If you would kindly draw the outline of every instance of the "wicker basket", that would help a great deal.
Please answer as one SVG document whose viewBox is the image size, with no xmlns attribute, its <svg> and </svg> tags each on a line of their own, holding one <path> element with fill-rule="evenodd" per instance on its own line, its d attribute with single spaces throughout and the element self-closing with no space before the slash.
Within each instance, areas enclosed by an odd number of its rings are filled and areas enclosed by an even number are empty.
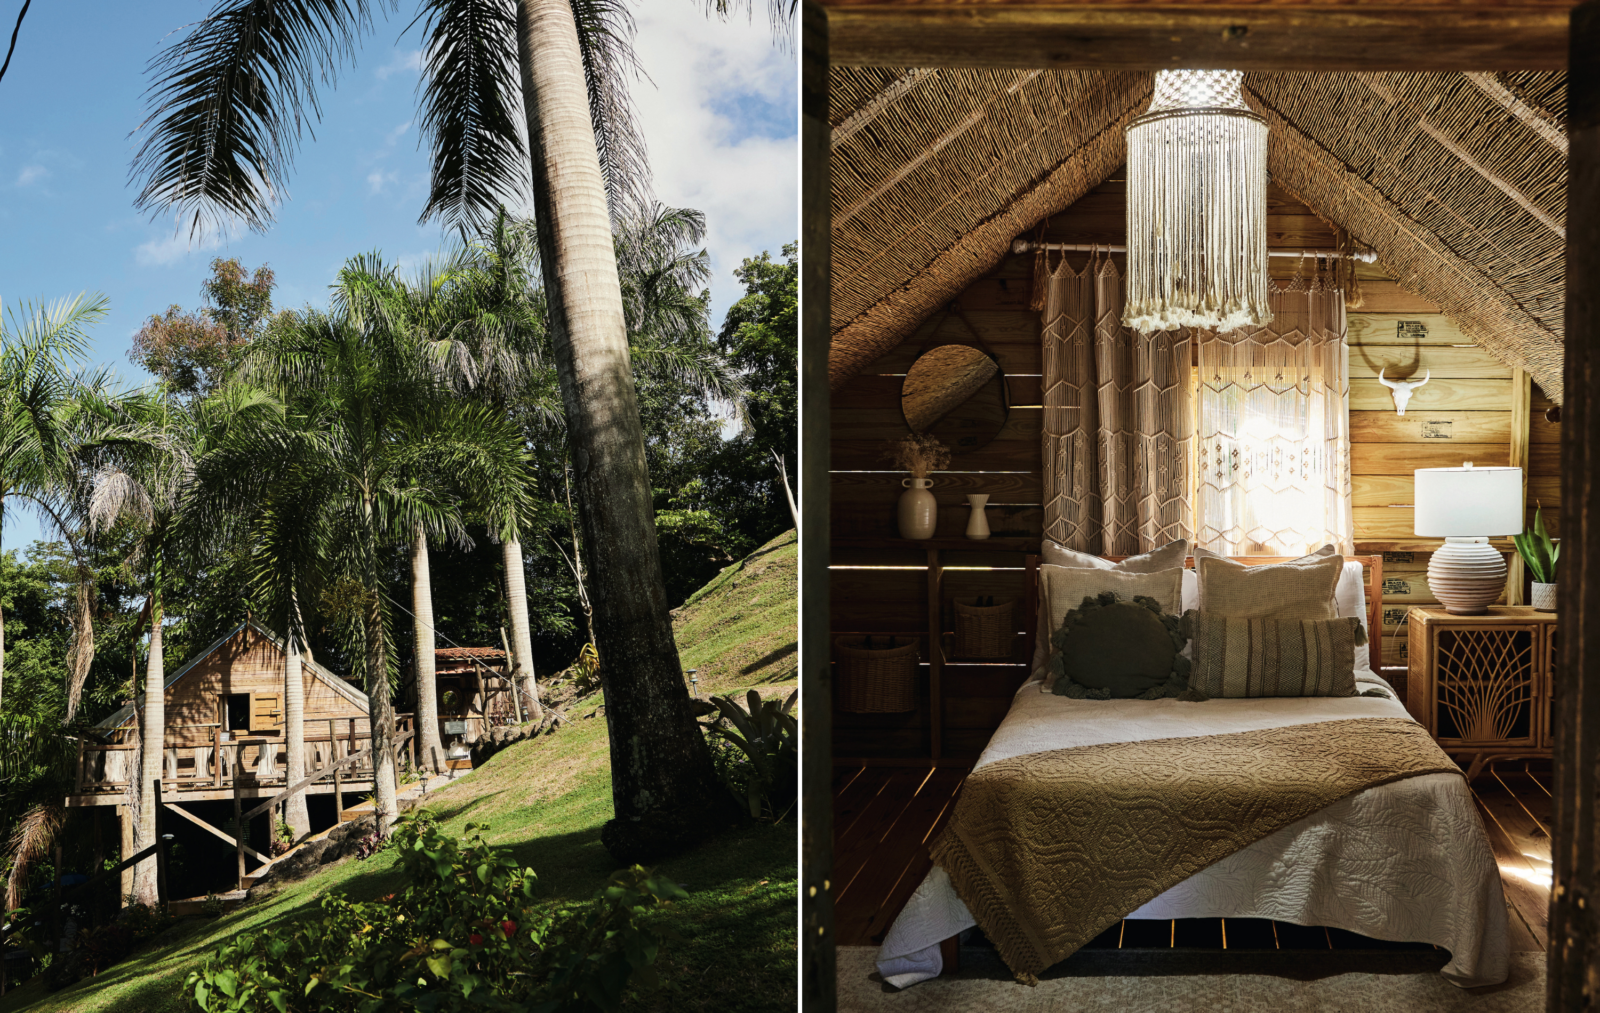
<svg viewBox="0 0 1600 1013">
<path fill-rule="evenodd" d="M 955 630 L 952 650 L 953 656 L 965 658 L 1009 658 L 1014 653 L 1017 629 L 1015 618 L 1016 599 L 1002 600 L 991 606 L 978 606 L 978 598 L 954 600 L 955 618 Z"/>
<path fill-rule="evenodd" d="M 837 673 L 835 700 L 839 710 L 855 713 L 897 713 L 915 710 L 914 678 L 919 661 L 919 643 L 914 635 L 906 643 L 891 648 L 881 647 L 865 648 L 865 637 L 838 637 L 834 644 Z"/>
</svg>

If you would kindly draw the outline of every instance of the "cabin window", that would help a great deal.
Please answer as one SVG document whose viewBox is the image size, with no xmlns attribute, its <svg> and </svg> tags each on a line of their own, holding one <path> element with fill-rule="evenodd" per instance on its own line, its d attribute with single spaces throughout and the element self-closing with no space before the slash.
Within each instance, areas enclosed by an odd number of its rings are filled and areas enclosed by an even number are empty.
<svg viewBox="0 0 1600 1013">
<path fill-rule="evenodd" d="M 249 693 L 229 694 L 223 696 L 224 710 L 223 719 L 225 730 L 232 732 L 246 732 L 250 730 L 251 710 Z"/>
</svg>

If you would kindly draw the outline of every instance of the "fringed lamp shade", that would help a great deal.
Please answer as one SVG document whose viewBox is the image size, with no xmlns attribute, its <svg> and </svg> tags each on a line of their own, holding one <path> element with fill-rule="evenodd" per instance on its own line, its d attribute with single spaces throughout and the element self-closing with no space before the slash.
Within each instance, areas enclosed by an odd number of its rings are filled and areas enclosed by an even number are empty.
<svg viewBox="0 0 1600 1013">
<path fill-rule="evenodd" d="M 1241 94 L 1242 71 L 1157 71 L 1151 106 L 1127 128 L 1128 167 L 1127 218 L 1128 278 L 1124 325 L 1144 333 L 1188 327 L 1224 331 L 1270 323 L 1266 238 L 1267 124 L 1244 104 Z"/>
</svg>

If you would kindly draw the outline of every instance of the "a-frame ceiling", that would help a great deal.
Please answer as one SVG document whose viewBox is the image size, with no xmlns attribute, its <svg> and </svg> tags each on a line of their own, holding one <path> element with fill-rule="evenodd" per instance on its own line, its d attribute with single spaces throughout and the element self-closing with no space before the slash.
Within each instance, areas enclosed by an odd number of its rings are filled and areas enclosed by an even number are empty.
<svg viewBox="0 0 1600 1013">
<path fill-rule="evenodd" d="M 1493 74 L 1447 73 L 1247 74 L 1246 99 L 1270 123 L 1269 170 L 1276 181 L 1378 254 L 1380 262 L 1407 287 L 1439 304 L 1469 336 L 1509 364 L 1526 369 L 1552 399 L 1561 400 L 1565 157 L 1565 74 L 1557 71 Z M 837 68 L 831 72 L 832 180 L 832 383 L 836 387 L 894 346 L 932 312 L 1002 260 L 1012 240 L 1076 201 L 1125 161 L 1124 127 L 1147 105 L 1152 76 L 1139 72 Z"/>
</svg>

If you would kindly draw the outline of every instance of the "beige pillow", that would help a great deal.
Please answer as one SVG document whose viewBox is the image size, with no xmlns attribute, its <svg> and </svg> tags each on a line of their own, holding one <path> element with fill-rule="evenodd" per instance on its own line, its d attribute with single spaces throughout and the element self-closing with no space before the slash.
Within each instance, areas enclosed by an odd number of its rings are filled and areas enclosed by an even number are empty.
<svg viewBox="0 0 1600 1013">
<path fill-rule="evenodd" d="M 1134 572 L 1156 572 L 1183 566 L 1189 553 L 1190 542 L 1182 538 L 1141 555 L 1132 556 L 1120 562 L 1113 562 L 1102 557 L 1071 549 L 1045 538 L 1042 542 L 1041 564 L 1083 569 Z M 1049 634 L 1052 630 L 1047 596 L 1041 577 L 1036 622 L 1036 640 L 1031 669 L 1038 678 L 1050 656 Z M 1182 601 L 1177 608 L 1169 612 L 1181 615 Z"/>
<path fill-rule="evenodd" d="M 1313 562 L 1336 554 L 1336 547 L 1331 543 L 1327 543 L 1307 555 L 1288 561 L 1293 564 L 1301 564 Z M 1198 566 L 1199 560 L 1208 558 L 1226 560 L 1236 566 L 1243 567 L 1249 565 L 1197 545 L 1191 550 Z"/>
<path fill-rule="evenodd" d="M 1047 611 L 1045 624 L 1039 630 L 1039 642 L 1044 645 L 1044 657 L 1040 661 L 1036 650 L 1035 675 L 1040 678 L 1049 658 L 1051 634 L 1060 627 L 1067 612 L 1079 606 L 1083 599 L 1111 590 L 1120 600 L 1131 600 L 1139 595 L 1156 599 L 1165 614 L 1180 615 L 1183 568 L 1177 567 L 1152 573 L 1136 573 L 1118 570 L 1075 568 L 1046 564 L 1041 567 L 1042 600 Z"/>
<path fill-rule="evenodd" d="M 1279 620 L 1316 620 L 1336 618 L 1335 590 L 1344 566 L 1343 556 L 1333 555 L 1308 563 L 1294 562 L 1246 567 L 1232 561 L 1215 557 L 1198 559 L 1199 591 L 1199 611 L 1213 615 L 1234 618 L 1269 618 Z"/>
<path fill-rule="evenodd" d="M 1156 572 L 1183 566 L 1189 553 L 1189 542 L 1185 539 L 1179 539 L 1141 555 L 1131 556 L 1119 562 L 1113 562 L 1098 556 L 1065 547 L 1046 538 L 1042 545 L 1042 563 L 1077 568 L 1090 568 L 1145 573 Z"/>
<path fill-rule="evenodd" d="M 1189 687 L 1211 698 L 1332 696 L 1342 697 L 1355 696 L 1355 650 L 1366 641 L 1358 618 L 1288 621 L 1266 618 L 1236 618 L 1194 611 L 1184 616 L 1192 637 L 1193 653 Z"/>
</svg>

